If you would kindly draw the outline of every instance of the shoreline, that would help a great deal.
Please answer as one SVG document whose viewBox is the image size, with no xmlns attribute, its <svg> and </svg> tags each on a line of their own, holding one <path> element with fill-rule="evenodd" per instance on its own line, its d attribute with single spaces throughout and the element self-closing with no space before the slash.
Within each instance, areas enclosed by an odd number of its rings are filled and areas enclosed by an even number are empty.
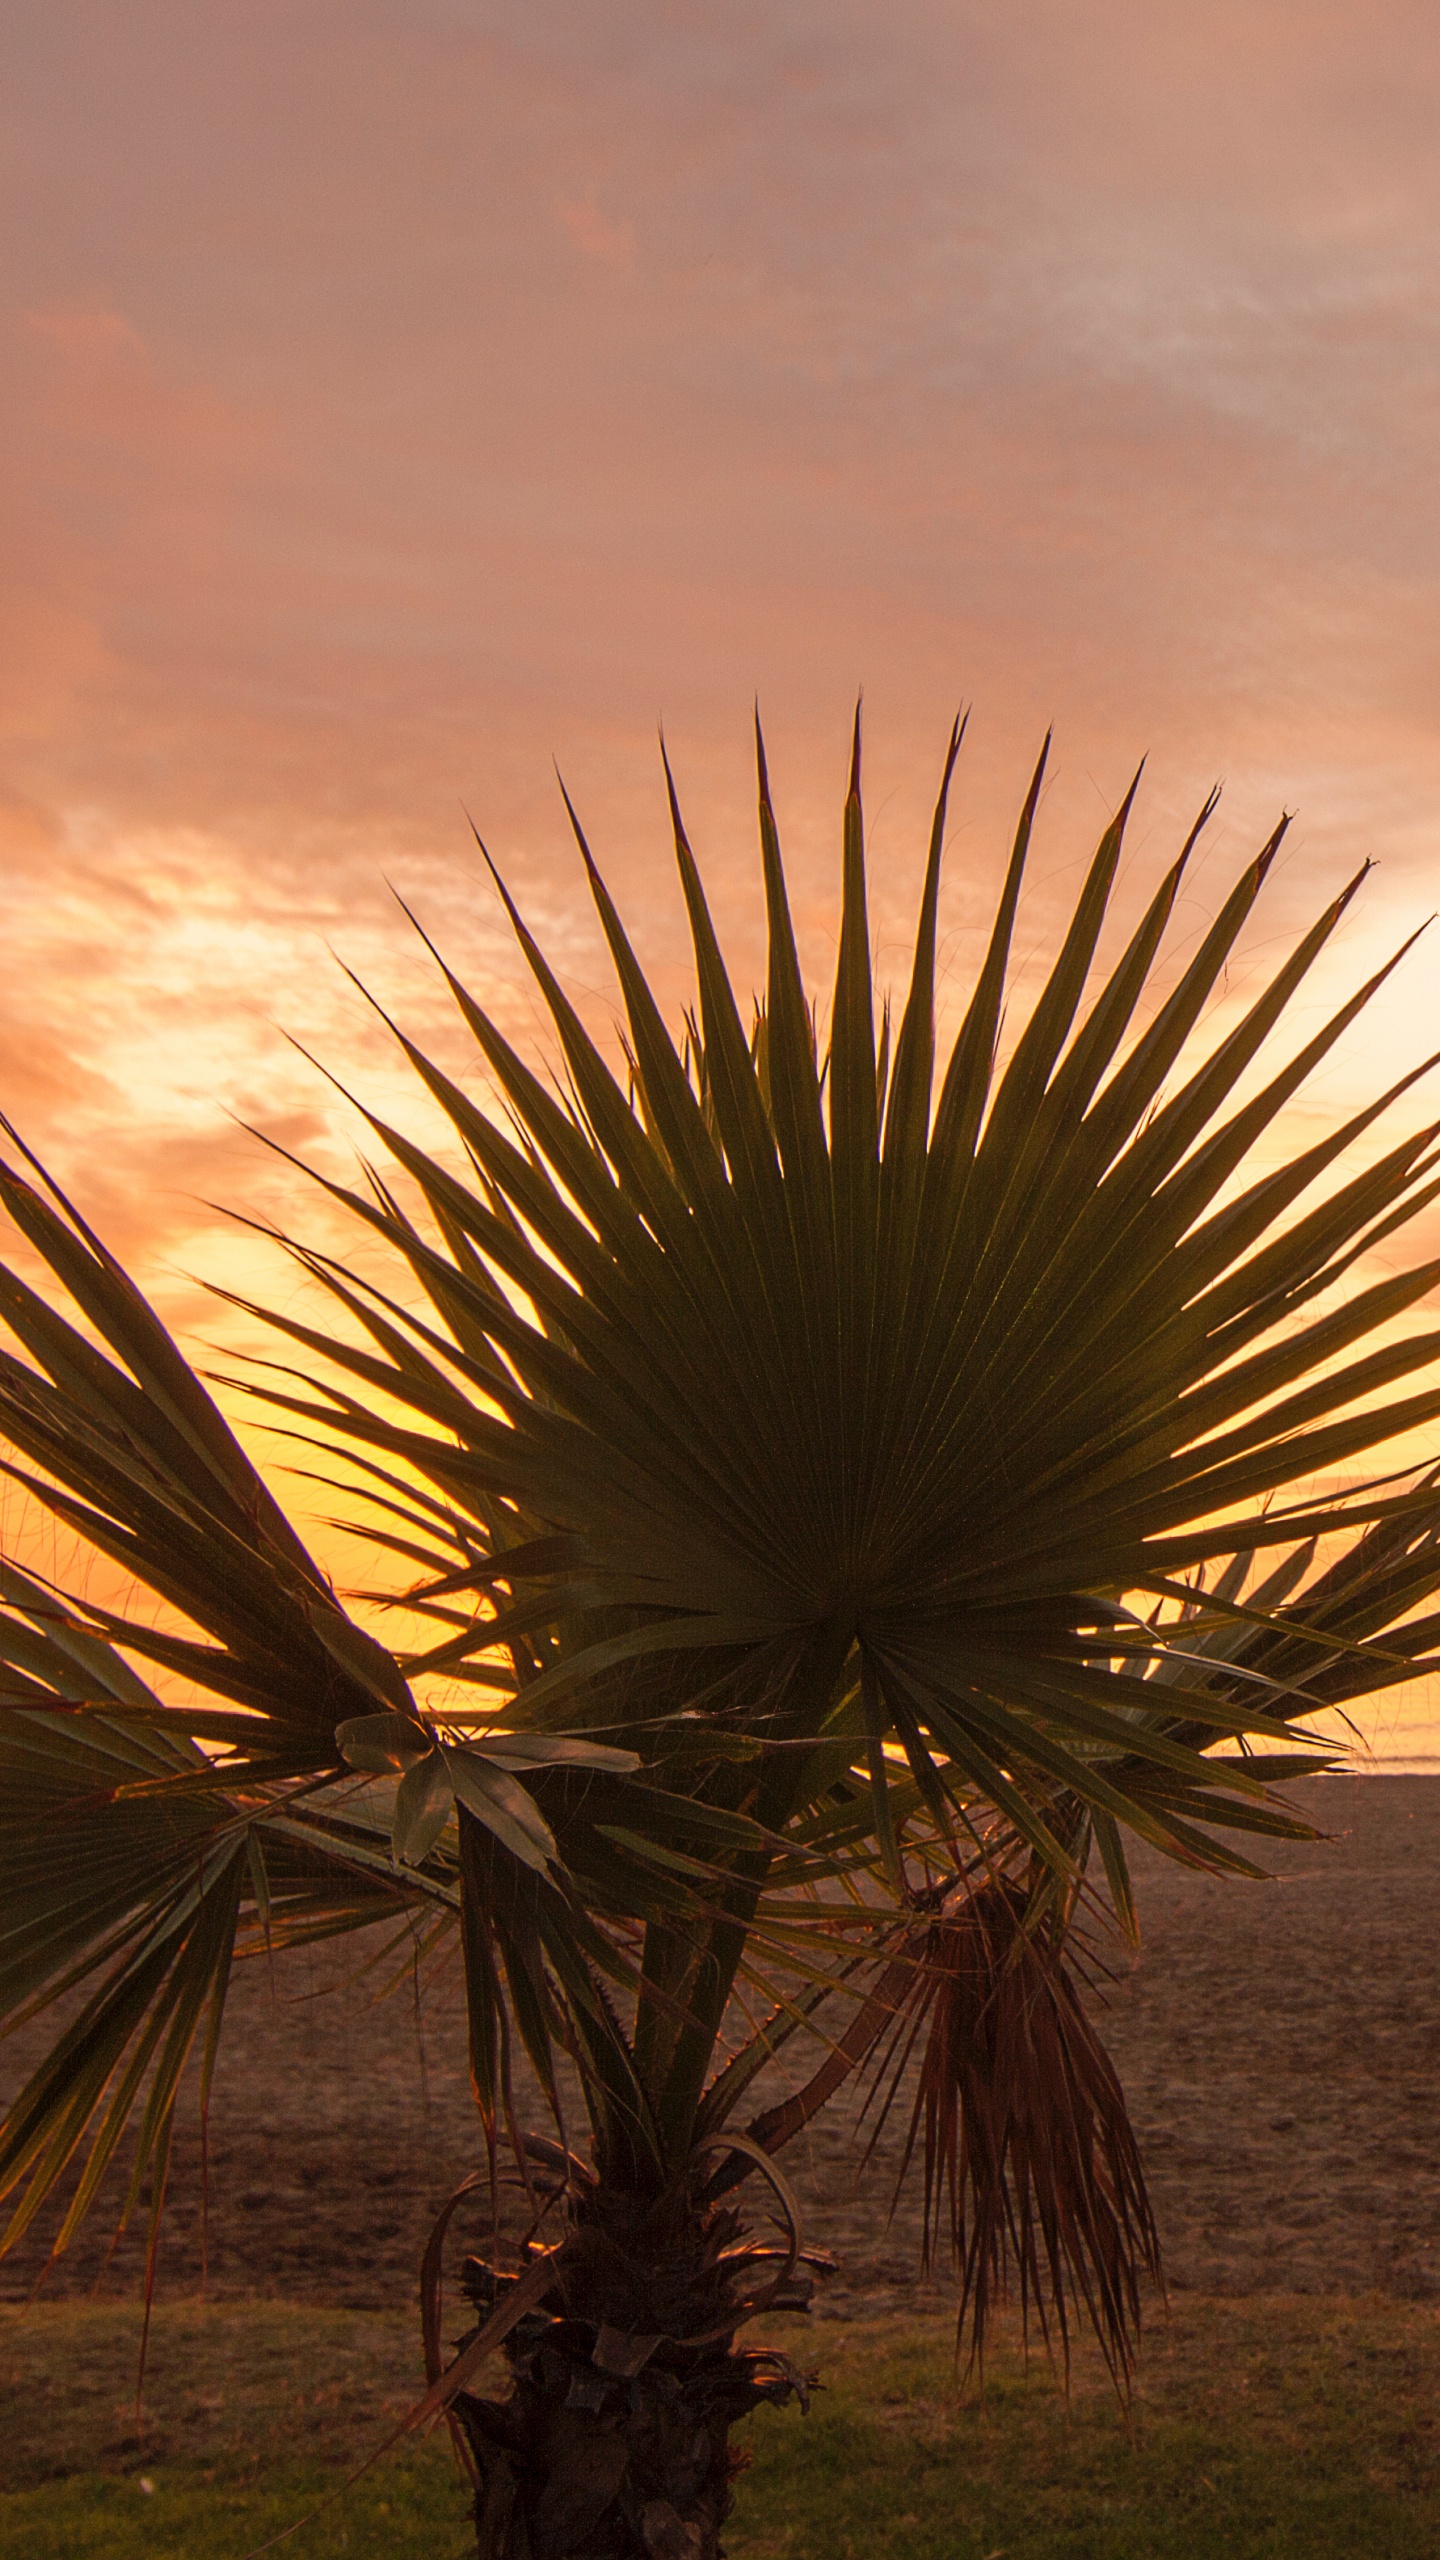
<svg viewBox="0 0 1440 2560">
<path fill-rule="evenodd" d="M 1440 1773 L 1371 1766 L 1287 1789 L 1325 1836 L 1311 1842 L 1260 1844 L 1274 1876 L 1261 1884 L 1200 1877 L 1142 1849 L 1133 1860 L 1143 1940 L 1137 1961 L 1116 1949 L 1099 2025 L 1126 2090 L 1161 2230 L 1168 2280 L 1176 2293 L 1325 2293 L 1440 2298 Z M 467 2073 L 458 1962 L 429 1980 L 417 2005 L 407 1989 L 377 2005 L 352 1948 L 298 1950 L 271 1968 L 259 1959 L 238 1971 L 216 2082 L 210 2129 L 209 2286 L 216 2299 L 276 2296 L 333 2308 L 407 2305 L 430 2223 L 480 2151 Z M 832 2302 L 895 2312 L 935 2297 L 919 2285 L 920 2184 L 912 2182 L 890 2217 L 902 2103 L 872 2174 L 857 2181 L 854 2107 L 833 2109 L 785 2154 L 804 2202 L 807 2236 L 842 2260 Z M 196 2291 L 200 2282 L 202 2207 L 198 2127 L 189 2097 L 180 2112 L 158 2278 L 162 2300 Z M 103 2208 L 45 2282 L 42 2299 L 138 2296 L 145 2245 L 143 2209 L 113 2255 Z M 53 2216 L 0 2266 L 0 2301 L 26 2298 L 44 2269 Z M 8 2098 L 44 2047 L 36 2028 L 0 2047 L 0 2096 Z"/>
</svg>

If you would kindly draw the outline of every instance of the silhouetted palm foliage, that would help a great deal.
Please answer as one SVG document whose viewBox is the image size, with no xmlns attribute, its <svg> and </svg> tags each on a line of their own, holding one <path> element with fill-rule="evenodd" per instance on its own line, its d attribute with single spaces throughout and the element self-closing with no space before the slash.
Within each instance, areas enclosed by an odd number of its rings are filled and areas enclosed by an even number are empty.
<svg viewBox="0 0 1440 2560">
<path fill-rule="evenodd" d="M 472 2266 L 481 2334 L 426 2404 L 457 2411 L 477 2474 L 482 2550 L 712 2552 L 734 2416 L 794 2384 L 781 2359 L 735 2355 L 734 2330 L 759 2305 L 805 2298 L 795 2207 L 773 2157 L 853 2073 L 870 2070 L 876 2111 L 905 2089 L 933 2234 L 948 2227 L 978 2334 L 1009 2259 L 1044 2321 L 1082 2304 L 1123 2377 L 1156 2240 L 1133 2136 L 1066 1954 L 1092 1862 L 1130 1926 L 1125 1831 L 1190 1861 L 1254 1872 L 1232 1840 L 1303 1830 L 1268 1786 L 1327 1764 L 1293 1719 L 1435 1667 L 1438 1501 L 1427 1475 L 1314 1491 L 1440 1410 L 1433 1332 L 1395 1331 L 1440 1265 L 1364 1280 L 1357 1267 L 1436 1195 L 1439 1121 L 1341 1175 L 1341 1162 L 1422 1070 L 1291 1161 L 1247 1175 L 1254 1149 L 1389 972 L 1384 969 L 1258 1086 L 1250 1071 L 1356 891 L 1352 880 L 1223 1035 L 1191 1052 L 1284 831 L 1250 863 L 1162 1000 L 1154 973 L 1197 827 L 1088 1003 L 1131 797 L 1105 832 L 1046 983 L 1002 1063 L 1007 962 L 1045 758 L 1030 784 L 986 957 L 935 1093 L 934 959 L 951 737 L 896 1038 L 872 994 L 856 724 L 836 983 L 823 1047 L 799 968 L 762 752 L 759 819 L 770 944 L 765 996 L 747 1022 L 727 975 L 671 788 L 677 855 L 696 959 L 697 1010 L 671 1033 L 575 824 L 624 1004 L 626 1068 L 612 1071 L 502 888 L 561 1046 L 563 1081 L 547 1083 L 446 967 L 492 1098 L 478 1101 L 397 1032 L 452 1138 L 444 1159 L 366 1113 L 393 1169 L 329 1197 L 396 1259 L 389 1291 L 333 1253 L 289 1247 L 338 1310 L 334 1327 L 263 1309 L 291 1353 L 247 1386 L 296 1435 L 391 1572 L 363 1627 L 337 1597 L 194 1373 L 102 1243 L 36 1169 L 0 1171 L 6 1206 L 75 1308 L 77 1323 L 6 1271 L 0 1426 L 33 1497 L 162 1606 L 99 1607 L 8 1566 L 0 1596 L 0 2004 L 11 2019 L 85 1995 L 0 2134 L 12 2241 L 87 2153 L 59 2238 L 68 2240 L 138 2110 L 129 2201 L 149 2174 L 158 2217 L 177 2088 L 198 2038 L 207 2085 L 234 1953 L 414 1916 L 463 1938 L 475 2083 L 489 2146 L 508 2141 L 534 2194 L 564 2200 L 564 2237 L 521 2271 Z M 508 2336 L 513 2397 L 482 2403 L 466 2387 L 482 2353 Z M 517 2043 L 559 2120 L 558 2141 L 519 2121 Z M 748 2238 L 735 2197 L 763 2179 L 786 2238 Z M 587 2158 L 565 2123 L 567 2070 L 589 2114 Z"/>
</svg>

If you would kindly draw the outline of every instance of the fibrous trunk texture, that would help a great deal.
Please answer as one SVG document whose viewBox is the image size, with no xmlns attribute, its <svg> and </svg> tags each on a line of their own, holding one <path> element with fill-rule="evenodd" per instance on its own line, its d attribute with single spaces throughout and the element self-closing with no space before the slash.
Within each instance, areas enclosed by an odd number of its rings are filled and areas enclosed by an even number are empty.
<svg viewBox="0 0 1440 2560">
<path fill-rule="evenodd" d="M 758 2270 L 753 2253 L 736 2247 L 737 2217 L 676 2193 L 649 2205 L 595 2194 L 577 2200 L 572 2230 L 555 2258 L 555 2287 L 543 2306 L 519 2321 L 505 2348 L 512 2378 L 508 2398 L 492 2402 L 462 2391 L 453 2405 L 479 2474 L 475 2510 L 479 2560 L 718 2560 L 736 2463 L 729 2444 L 730 2429 L 760 2403 L 807 2397 L 805 2380 L 776 2351 L 735 2349 L 736 2281 Z M 472 2259 L 463 2279 L 477 2310 L 487 2318 L 512 2279 Z M 797 2307 L 807 2289 L 803 2279 L 782 2289 L 787 2307 Z"/>
</svg>

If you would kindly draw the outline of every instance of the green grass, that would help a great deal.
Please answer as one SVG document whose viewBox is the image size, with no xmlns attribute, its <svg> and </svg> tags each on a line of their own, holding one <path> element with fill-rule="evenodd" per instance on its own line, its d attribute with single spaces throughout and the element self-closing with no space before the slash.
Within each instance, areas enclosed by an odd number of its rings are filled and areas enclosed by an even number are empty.
<svg viewBox="0 0 1440 2560">
<path fill-rule="evenodd" d="M 334 2471 L 285 2462 L 259 2487 L 217 2483 L 187 2468 L 158 2472 L 147 2495 L 137 2481 L 87 2475 L 0 2499 L 0 2542 L 8 2560 L 136 2560 L 162 2554 L 188 2560 L 237 2560 L 308 2515 L 335 2484 Z M 473 2560 L 474 2542 L 455 2483 L 433 2460 L 422 2468 L 410 2462 L 379 2485 L 363 2483 L 280 2545 L 300 2560 L 405 2560 Z"/>
<path fill-rule="evenodd" d="M 1151 2335 L 1130 2426 L 1091 2368 L 1078 2373 L 1070 2412 L 1044 2371 L 1026 2377 L 1013 2352 L 995 2360 L 984 2411 L 957 2403 L 945 2348 L 907 2323 L 846 2338 L 842 2352 L 826 2358 L 835 2382 L 800 2428 L 765 2412 L 754 2427 L 756 2459 L 733 2552 L 745 2560 L 1041 2560 L 1209 2560 L 1222 2554 L 1269 2560 L 1432 2560 L 1440 2545 L 1440 2321 L 1433 2309 L 1379 2302 L 1314 2301 L 1182 2302 Z"/>
<path fill-rule="evenodd" d="M 464 2495 L 445 2440 L 390 2454 L 338 2498 L 333 2494 L 394 2427 L 424 2386 L 416 2321 L 367 2313 L 328 2313 L 273 2304 L 180 2304 L 159 2307 L 152 2330 L 142 2424 L 136 2426 L 135 2381 L 140 2319 L 124 2306 L 84 2304 L 0 2309 L 0 2548 L 9 2560 L 130 2560 L 155 2553 L 232 2560 L 331 2502 L 283 2547 L 298 2560 L 390 2560 L 422 2550 L 429 2560 L 460 2560 L 467 2548 Z"/>
<path fill-rule="evenodd" d="M 773 2333 L 827 2381 L 809 2416 L 761 2412 L 726 2542 L 734 2560 L 1065 2560 L 1433 2560 L 1440 2542 L 1440 2316 L 1430 2306 L 1323 2298 L 1205 2302 L 1184 2296 L 1150 2335 L 1130 2427 L 1089 2361 L 1078 2365 L 1070 2410 L 1042 2367 L 1026 2376 L 1012 2342 L 994 2356 L 985 2409 L 957 2400 L 947 2338 L 914 2321 L 786 2327 Z M 239 2305 L 175 2304 L 157 2312 L 143 2428 L 134 2428 L 135 2316 L 107 2304 L 0 2309 L 0 2545 L 9 2560 L 235 2560 L 308 2514 L 392 2428 L 419 2385 L 413 2326 L 390 2316 Z M 465 2559 L 464 2494 L 443 2438 L 380 2463 L 284 2545 L 293 2560 Z"/>
</svg>

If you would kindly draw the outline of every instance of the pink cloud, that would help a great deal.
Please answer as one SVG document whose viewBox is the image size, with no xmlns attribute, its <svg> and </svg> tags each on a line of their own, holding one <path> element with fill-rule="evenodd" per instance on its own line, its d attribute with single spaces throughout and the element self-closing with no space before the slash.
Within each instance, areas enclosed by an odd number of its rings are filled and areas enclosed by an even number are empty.
<svg viewBox="0 0 1440 2560">
<path fill-rule="evenodd" d="M 866 683 L 878 937 L 893 952 L 909 919 L 939 745 L 957 697 L 978 699 L 958 803 L 946 944 L 957 994 L 1030 757 L 1052 715 L 1061 735 L 1033 893 L 1035 944 L 1143 748 L 1153 757 L 1134 838 L 1137 881 L 1170 845 L 1217 771 L 1230 776 L 1214 876 L 1295 800 L 1303 813 L 1274 910 L 1298 914 L 1367 849 L 1385 854 L 1366 910 L 1396 929 L 1427 901 L 1440 796 L 1440 531 L 1430 494 L 1436 403 L 1438 22 L 1413 6 L 1221 6 L 1199 16 L 1037 0 L 1011 12 L 925 0 L 534 10 L 372 5 L 61 8 L 19 0 L 4 165 L 14 304 L 0 319 L 15 456 L 0 516 L 5 692 L 0 892 L 12 952 L 7 1064 L 35 1134 L 176 1233 L 208 1149 L 219 1188 L 247 1189 L 221 1107 L 248 1094 L 278 1116 L 314 1101 L 273 1024 L 390 1072 L 330 970 L 332 942 L 443 1038 L 443 1010 L 386 904 L 394 875 L 519 1029 L 535 1012 L 469 850 L 460 801 L 473 809 L 599 1022 L 607 981 L 549 776 L 556 750 L 667 992 L 684 979 L 653 744 L 662 713 L 741 975 L 759 965 L 746 707 L 761 693 L 811 968 L 828 968 L 844 731 L 856 684 Z"/>
<path fill-rule="evenodd" d="M 616 267 L 627 267 L 633 262 L 635 247 L 634 230 L 632 224 L 613 222 L 590 198 L 574 201 L 562 198 L 556 205 L 556 217 L 564 231 L 583 256 Z"/>
</svg>

